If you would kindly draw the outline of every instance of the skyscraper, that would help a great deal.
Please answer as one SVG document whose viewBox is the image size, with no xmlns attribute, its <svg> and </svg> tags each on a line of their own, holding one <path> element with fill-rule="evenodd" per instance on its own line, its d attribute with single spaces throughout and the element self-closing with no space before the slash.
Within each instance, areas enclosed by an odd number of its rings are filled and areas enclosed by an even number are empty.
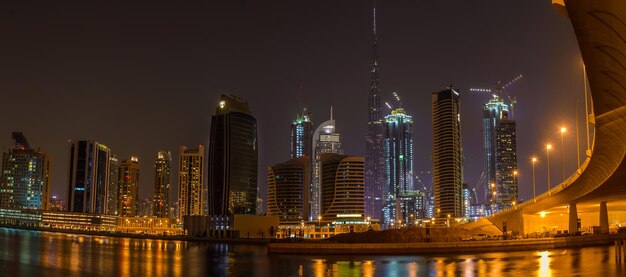
<svg viewBox="0 0 626 277">
<path fill-rule="evenodd" d="M 138 202 L 139 168 L 139 162 L 137 157 L 133 156 L 128 160 L 122 161 L 119 170 L 118 195 L 118 216 L 123 217 L 133 217 L 137 215 Z"/>
<path fill-rule="evenodd" d="M 439 92 L 432 93 L 432 115 L 433 137 L 433 169 L 435 218 L 444 219 L 448 217 L 455 218 L 463 218 L 462 175 L 461 131 L 460 124 L 460 94 L 451 87 L 450 88 Z M 440 220 L 439 223 L 445 222 Z"/>
<path fill-rule="evenodd" d="M 190 149 L 185 146 L 180 147 L 179 169 L 178 182 L 178 204 L 179 210 L 178 217 L 181 221 L 185 215 L 201 215 L 203 214 L 204 180 L 204 170 L 205 148 L 203 145 L 199 145 L 197 149 Z"/>
<path fill-rule="evenodd" d="M 385 211 L 389 211 L 383 215 L 383 222 L 385 226 L 389 226 L 393 222 L 407 222 L 410 216 L 410 212 L 402 207 L 399 195 L 405 193 L 413 191 L 413 146 L 412 127 L 413 121 L 411 116 L 407 114 L 404 109 L 400 108 L 392 110 L 391 114 L 385 117 L 385 168 L 386 175 L 385 198 Z"/>
<path fill-rule="evenodd" d="M 305 156 L 312 157 L 312 138 L 313 132 L 312 127 L 311 114 L 304 109 L 303 114 L 296 114 L 296 119 L 292 122 L 291 126 L 290 147 L 290 159 L 298 158 L 307 155 Z"/>
<path fill-rule="evenodd" d="M 20 132 L 15 132 L 11 135 L 14 141 L 14 147 L 7 152 L 3 152 L 3 161 L 0 182 L 0 207 L 5 208 L 30 209 L 47 209 L 49 201 L 49 161 L 46 154 L 37 149 L 32 149 L 28 143 L 24 135 Z"/>
<path fill-rule="evenodd" d="M 107 214 L 116 215 L 118 211 L 118 206 L 117 208 L 118 200 L 118 195 L 119 173 L 119 164 L 117 156 L 111 154 L 109 161 L 109 170 L 110 168 L 108 191 L 108 205 L 107 210 L 108 210 Z"/>
<path fill-rule="evenodd" d="M 364 161 L 363 157 L 332 154 L 323 154 L 320 156 L 321 172 L 321 216 L 323 221 L 344 222 L 365 221 L 364 211 Z"/>
<path fill-rule="evenodd" d="M 321 172 L 321 155 L 327 153 L 338 154 L 343 155 L 343 149 L 341 143 L 340 134 L 335 132 L 336 126 L 333 117 L 333 110 L 331 105 L 330 120 L 324 122 L 317 127 L 313 136 L 314 153 L 312 181 L 310 197 L 310 205 L 311 215 L 309 219 L 310 220 L 316 219 L 320 214 L 321 204 L 321 182 L 320 178 Z"/>
<path fill-rule="evenodd" d="M 508 115 L 509 108 L 498 94 L 494 94 L 492 99 L 491 99 L 483 106 L 483 139 L 484 161 L 485 162 L 484 169 L 488 189 L 485 192 L 492 205 L 493 210 L 497 210 L 494 194 L 497 183 L 496 173 L 497 161 L 497 129 L 502 119 Z"/>
<path fill-rule="evenodd" d="M 514 120 L 512 120 L 505 116 L 500 121 L 496 129 L 496 187 L 496 194 L 495 199 L 497 208 L 502 209 L 510 208 L 518 199 L 517 159 L 516 150 L 516 124 Z"/>
<path fill-rule="evenodd" d="M 171 179 L 171 166 L 172 160 L 170 151 L 159 151 L 155 160 L 154 171 L 154 197 L 153 204 L 154 206 L 152 210 L 154 216 L 161 218 L 168 217 L 169 205 L 169 199 Z"/>
<path fill-rule="evenodd" d="M 374 218 L 381 219 L 385 186 L 386 185 L 385 176 L 384 143 L 384 130 L 380 96 L 382 92 L 379 85 L 379 75 L 377 42 L 376 23 L 376 7 L 373 8 L 372 29 L 373 34 L 372 53 L 372 60 L 370 76 L 370 86 L 368 96 L 368 132 L 366 136 L 365 169 L 365 210 L 367 215 Z"/>
<path fill-rule="evenodd" d="M 257 126 L 256 119 L 251 113 L 247 102 L 235 96 L 222 95 L 214 116 L 212 116 L 209 146 L 208 176 L 209 214 L 214 215 L 247 214 L 252 215 L 256 214 L 256 209 L 258 178 L 258 155 Z"/>
<path fill-rule="evenodd" d="M 268 179 L 267 204 L 268 210 L 268 214 L 278 216 L 281 223 L 293 223 L 298 224 L 309 219 L 310 208 L 308 202 L 310 190 L 310 160 L 308 156 L 302 156 L 280 164 L 273 165 L 267 169 Z"/>
<path fill-rule="evenodd" d="M 95 141 L 82 141 L 70 142 L 69 178 L 68 207 L 68 211 L 73 212 L 103 214 L 107 212 L 108 199 L 108 191 L 110 172 L 109 164 L 110 158 L 110 151 L 106 146 Z"/>
</svg>

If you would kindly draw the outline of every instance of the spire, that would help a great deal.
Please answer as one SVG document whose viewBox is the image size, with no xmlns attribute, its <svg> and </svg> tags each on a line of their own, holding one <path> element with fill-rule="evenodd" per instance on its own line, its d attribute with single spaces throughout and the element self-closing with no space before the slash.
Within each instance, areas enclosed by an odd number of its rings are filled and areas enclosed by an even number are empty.
<svg viewBox="0 0 626 277">
<path fill-rule="evenodd" d="M 378 60 L 377 37 L 376 7 L 375 1 L 373 1 L 372 14 L 372 34 L 373 38 L 372 45 L 372 59 L 370 77 L 370 89 L 368 95 L 369 101 L 369 123 L 378 122 L 382 120 L 381 106 L 380 99 L 381 90 L 379 86 L 379 73 Z"/>
</svg>

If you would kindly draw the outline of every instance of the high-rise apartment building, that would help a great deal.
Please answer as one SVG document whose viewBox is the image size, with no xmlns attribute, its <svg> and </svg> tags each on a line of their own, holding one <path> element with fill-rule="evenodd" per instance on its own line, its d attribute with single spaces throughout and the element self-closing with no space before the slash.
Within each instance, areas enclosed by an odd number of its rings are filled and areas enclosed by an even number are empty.
<svg viewBox="0 0 626 277">
<path fill-rule="evenodd" d="M 204 161 L 205 157 L 205 146 L 201 145 L 194 149 L 187 148 L 186 146 L 180 146 L 178 185 L 178 217 L 181 221 L 185 215 L 203 215 L 204 179 L 204 171 L 205 165 Z"/>
<path fill-rule="evenodd" d="M 308 201 L 310 190 L 310 161 L 308 156 L 302 156 L 280 164 L 273 165 L 267 169 L 268 179 L 267 202 L 268 214 L 278 216 L 281 223 L 292 223 L 299 224 L 300 222 L 309 220 L 310 209 Z"/>
<path fill-rule="evenodd" d="M 208 190 L 209 197 L 208 202 L 209 207 L 208 211 L 210 215 L 246 214 L 251 215 L 256 214 L 256 209 L 258 178 L 258 155 L 257 126 L 256 119 L 251 113 L 247 102 L 235 96 L 222 95 L 211 122 L 211 132 L 209 144 L 208 179 L 209 185 Z"/>
<path fill-rule="evenodd" d="M 335 131 L 336 129 L 335 121 L 333 118 L 333 111 L 331 105 L 330 120 L 324 122 L 317 127 L 313 136 L 313 140 L 314 150 L 312 168 L 312 182 L 310 196 L 310 208 L 311 212 L 309 220 L 314 220 L 320 215 L 321 203 L 321 154 L 337 154 L 342 155 L 343 151 L 340 134 Z"/>
<path fill-rule="evenodd" d="M 486 177 L 487 190 L 485 192 L 488 199 L 494 210 L 497 210 L 496 203 L 494 196 L 495 189 L 497 182 L 496 176 L 497 158 L 497 129 L 502 119 L 507 116 L 509 109 L 508 105 L 505 104 L 503 99 L 498 94 L 494 94 L 492 98 L 483 106 L 483 121 L 482 125 L 483 131 L 484 168 L 485 177 Z"/>
<path fill-rule="evenodd" d="M 372 49 L 372 59 L 370 75 L 370 86 L 368 94 L 368 130 L 366 138 L 365 153 L 365 212 L 367 216 L 378 219 L 382 219 L 382 211 L 385 194 L 384 192 L 386 184 L 385 175 L 384 136 L 384 127 L 381 103 L 381 96 L 382 92 L 379 83 L 380 82 L 379 75 L 377 38 L 376 27 L 376 10 L 375 6 L 373 10 L 372 25 L 373 38 Z"/>
<path fill-rule="evenodd" d="M 518 200 L 518 186 L 516 144 L 516 125 L 515 121 L 511 120 L 506 117 L 504 117 L 500 122 L 496 129 L 497 134 L 496 137 L 496 191 L 495 200 L 497 208 L 502 209 L 506 209 L 512 207 Z"/>
<path fill-rule="evenodd" d="M 463 210 L 462 183 L 461 123 L 460 112 L 460 96 L 458 92 L 451 88 L 432 94 L 432 115 L 433 137 L 433 169 L 435 217 L 440 219 L 451 218 L 460 218 L 464 217 Z M 446 222 L 439 220 L 439 223 Z"/>
<path fill-rule="evenodd" d="M 304 156 L 312 157 L 312 138 L 313 134 L 311 116 L 305 109 L 302 114 L 297 114 L 296 119 L 292 122 L 291 126 L 290 145 L 290 159 L 295 159 Z"/>
<path fill-rule="evenodd" d="M 107 199 L 108 205 L 107 210 L 107 214 L 116 215 L 118 211 L 117 202 L 118 204 L 118 199 L 119 167 L 119 162 L 117 156 L 111 154 L 109 161 L 109 166 L 110 172 L 109 176 L 108 195 Z"/>
<path fill-rule="evenodd" d="M 168 217 L 169 207 L 169 198 L 171 182 L 171 166 L 172 160 L 170 151 L 159 151 L 155 160 L 154 171 L 154 195 L 152 213 L 155 217 L 164 218 Z"/>
<path fill-rule="evenodd" d="M 73 212 L 103 214 L 107 213 L 108 209 L 108 194 L 110 171 L 110 149 L 104 145 L 95 141 L 82 141 L 70 142 L 69 177 L 69 188 L 67 200 L 68 206 L 68 211 Z"/>
<path fill-rule="evenodd" d="M 48 209 L 49 197 L 49 177 L 50 163 L 45 153 L 37 149 L 32 149 L 25 137 L 21 132 L 15 132 L 11 135 L 14 141 L 14 147 L 3 153 L 3 161 L 0 182 L 0 207 L 5 208 L 30 209 Z"/>
<path fill-rule="evenodd" d="M 348 156 L 336 154 L 323 154 L 320 156 L 321 180 L 321 220 L 328 222 L 346 222 L 365 221 L 364 172 L 364 158 L 356 156 Z"/>
<path fill-rule="evenodd" d="M 400 194 L 413 191 L 413 146 L 412 127 L 413 121 L 411 116 L 406 113 L 403 108 L 393 109 L 390 115 L 385 116 L 385 169 L 386 175 L 385 198 L 385 211 L 389 210 L 383 217 L 383 226 L 390 226 L 392 222 L 408 222 L 411 212 L 402 208 L 401 202 L 399 196 Z"/>
<path fill-rule="evenodd" d="M 138 203 L 139 167 L 138 157 L 132 156 L 129 160 L 125 160 L 121 162 L 119 169 L 118 196 L 118 216 L 123 217 L 133 217 L 137 215 Z"/>
</svg>

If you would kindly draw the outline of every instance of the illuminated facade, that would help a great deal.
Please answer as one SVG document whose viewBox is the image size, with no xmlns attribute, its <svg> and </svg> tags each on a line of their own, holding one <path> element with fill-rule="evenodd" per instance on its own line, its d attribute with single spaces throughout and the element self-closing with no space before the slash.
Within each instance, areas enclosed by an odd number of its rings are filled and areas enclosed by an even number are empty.
<svg viewBox="0 0 626 277">
<path fill-rule="evenodd" d="M 203 145 L 199 145 L 196 149 L 190 149 L 185 146 L 180 147 L 179 169 L 178 182 L 178 219 L 182 220 L 183 217 L 189 215 L 203 215 L 203 199 L 204 169 L 205 149 Z"/>
<path fill-rule="evenodd" d="M 470 218 L 471 212 L 471 191 L 468 184 L 463 182 L 462 186 L 463 206 L 463 214 L 465 218 Z"/>
<path fill-rule="evenodd" d="M 321 172 L 321 220 L 327 222 L 361 222 L 365 221 L 364 175 L 364 157 L 349 156 L 334 154 L 323 154 L 320 156 Z"/>
<path fill-rule="evenodd" d="M 298 114 L 295 119 L 291 125 L 290 148 L 290 159 L 298 158 L 304 156 L 312 157 L 312 138 L 313 134 L 311 117 L 310 113 L 307 113 L 305 108 L 302 114 Z"/>
<path fill-rule="evenodd" d="M 438 92 L 433 92 L 432 97 L 433 157 L 434 206 L 434 217 L 440 219 L 437 223 L 444 224 L 447 217 L 456 218 L 463 218 L 462 176 L 461 129 L 460 110 L 460 96 L 458 92 L 451 88 Z"/>
<path fill-rule="evenodd" d="M 251 113 L 247 102 L 235 96 L 222 95 L 214 116 L 212 116 L 209 146 L 208 177 L 208 215 L 224 215 L 237 214 L 256 215 L 256 209 L 258 178 L 258 156 L 257 123 L 255 118 Z"/>
<path fill-rule="evenodd" d="M 382 219 L 382 214 L 383 202 L 385 195 L 384 191 L 386 186 L 385 171 L 384 142 L 384 128 L 381 105 L 381 96 L 382 92 L 379 83 L 379 73 L 377 43 L 376 24 L 376 11 L 374 7 L 373 14 L 373 29 L 372 60 L 370 76 L 370 86 L 368 96 L 368 130 L 366 138 L 365 153 L 365 212 L 368 217 Z"/>
<path fill-rule="evenodd" d="M 496 129 L 497 134 L 496 137 L 496 191 L 495 201 L 498 209 L 506 209 L 512 207 L 518 200 L 518 186 L 516 144 L 516 122 L 503 117 Z"/>
<path fill-rule="evenodd" d="M 332 116 L 332 106 L 330 120 L 324 122 L 317 127 L 313 137 L 314 153 L 312 181 L 310 196 L 310 205 L 311 215 L 309 220 L 316 220 L 320 214 L 321 196 L 321 182 L 320 178 L 321 170 L 321 154 L 336 154 L 343 155 L 343 150 L 341 142 L 340 134 L 335 132 L 336 126 Z"/>
<path fill-rule="evenodd" d="M 107 199 L 108 205 L 107 210 L 107 214 L 113 215 L 117 215 L 118 210 L 117 203 L 118 205 L 118 200 L 119 168 L 119 164 L 117 156 L 111 155 L 109 159 L 109 169 L 110 171 L 109 176 L 108 195 Z"/>
<path fill-rule="evenodd" d="M 308 221 L 310 216 L 310 209 L 308 201 L 310 190 L 310 160 L 306 155 L 283 163 L 272 166 L 267 168 L 268 180 L 267 202 L 268 210 L 268 215 L 278 216 L 281 223 L 293 223 L 298 224 L 303 221 Z"/>
<path fill-rule="evenodd" d="M 110 150 L 106 146 L 95 141 L 82 141 L 70 142 L 69 176 L 68 207 L 68 211 L 72 212 L 102 214 L 108 213 L 108 192 L 110 172 L 109 164 L 110 156 Z"/>
<path fill-rule="evenodd" d="M 502 119 L 506 117 L 509 111 L 509 107 L 505 104 L 503 99 L 495 93 L 492 98 L 483 106 L 483 134 L 484 166 L 484 170 L 487 184 L 486 197 L 494 210 L 497 210 L 496 201 L 494 197 L 496 191 L 497 179 L 496 177 L 497 173 L 497 133 L 498 135 L 497 129 Z"/>
<path fill-rule="evenodd" d="M 132 217 L 137 215 L 138 197 L 139 173 L 139 162 L 137 157 L 132 156 L 131 159 L 122 161 L 119 170 L 118 204 L 118 215 L 122 217 Z"/>
<path fill-rule="evenodd" d="M 15 132 L 12 134 L 15 146 L 7 152 L 3 152 L 3 159 L 0 188 L 0 207 L 5 208 L 30 209 L 47 209 L 49 201 L 49 161 L 46 155 L 38 149 L 32 149 L 24 136 L 21 132 Z"/>
<path fill-rule="evenodd" d="M 172 160 L 170 151 L 159 151 L 155 160 L 154 171 L 154 196 L 152 213 L 154 217 L 164 218 L 168 217 L 170 188 L 171 184 L 171 166 Z"/>
<path fill-rule="evenodd" d="M 412 127 L 413 121 L 411 116 L 406 114 L 404 109 L 400 108 L 392 111 L 391 114 L 385 117 L 385 173 L 386 179 L 384 204 L 388 211 L 383 218 L 383 225 L 388 228 L 392 222 L 407 221 L 410 213 L 407 209 L 403 209 L 399 194 L 413 191 L 413 146 Z"/>
</svg>

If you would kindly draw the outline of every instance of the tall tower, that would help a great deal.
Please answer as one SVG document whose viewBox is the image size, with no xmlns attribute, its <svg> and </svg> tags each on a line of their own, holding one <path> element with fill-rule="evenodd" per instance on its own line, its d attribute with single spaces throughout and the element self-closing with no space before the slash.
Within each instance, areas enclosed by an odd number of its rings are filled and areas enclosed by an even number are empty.
<svg viewBox="0 0 626 277">
<path fill-rule="evenodd" d="M 119 170 L 118 195 L 118 216 L 123 217 L 133 217 L 137 215 L 137 208 L 139 200 L 138 197 L 139 175 L 139 162 L 137 157 L 133 156 L 128 160 L 122 161 Z"/>
<path fill-rule="evenodd" d="M 119 173 L 119 164 L 117 156 L 111 154 L 109 161 L 109 170 L 110 168 L 108 191 L 108 201 L 107 214 L 116 215 L 118 211 L 118 195 Z"/>
<path fill-rule="evenodd" d="M 69 182 L 68 201 L 68 211 L 73 212 L 103 214 L 107 213 L 107 202 L 110 170 L 109 165 L 110 155 L 110 151 L 106 146 L 95 141 L 82 141 L 70 142 Z"/>
<path fill-rule="evenodd" d="M 434 192 L 434 216 L 440 220 L 439 223 L 444 223 L 446 218 L 463 218 L 462 175 L 461 132 L 460 121 L 460 94 L 451 87 L 450 88 L 439 92 L 432 93 L 432 115 L 433 137 L 433 170 Z"/>
<path fill-rule="evenodd" d="M 515 121 L 505 116 L 500 120 L 499 124 L 496 128 L 496 172 L 495 201 L 497 209 L 506 209 L 511 207 L 514 203 L 518 201 L 518 189 L 517 166 L 516 143 L 516 125 Z"/>
<path fill-rule="evenodd" d="M 496 192 L 497 181 L 496 177 L 497 165 L 497 129 L 502 119 L 508 115 L 509 108 L 498 94 L 494 94 L 492 99 L 491 99 L 483 106 L 483 135 L 484 165 L 487 184 L 488 189 L 486 190 L 487 196 L 494 212 L 498 209 L 496 204 L 496 200 L 493 193 Z"/>
<path fill-rule="evenodd" d="M 330 120 L 328 120 L 319 125 L 314 133 L 313 138 L 314 151 L 313 170 L 310 198 L 310 205 L 311 215 L 309 220 L 315 220 L 320 214 L 321 204 L 321 181 L 320 177 L 321 173 L 321 155 L 330 153 L 343 155 L 343 150 L 339 133 L 336 133 L 336 128 L 335 121 L 333 118 L 333 110 L 331 105 Z"/>
<path fill-rule="evenodd" d="M 153 215 L 160 218 L 164 218 L 168 217 L 170 188 L 171 182 L 171 166 L 172 160 L 170 151 L 159 151 L 155 160 L 154 171 L 154 188 Z"/>
<path fill-rule="evenodd" d="M 413 121 L 411 116 L 406 114 L 404 109 L 398 108 L 385 117 L 385 171 L 387 174 L 385 190 L 385 206 L 383 214 L 383 222 L 386 226 L 390 226 L 391 222 L 407 222 L 410 213 L 403 207 L 399 195 L 413 191 L 413 148 L 412 127 Z"/>
<path fill-rule="evenodd" d="M 298 158 L 303 156 L 307 156 L 310 158 L 312 155 L 312 140 L 313 132 L 312 127 L 311 114 L 304 109 L 303 114 L 296 114 L 296 119 L 292 122 L 291 126 L 290 147 L 290 159 Z"/>
<path fill-rule="evenodd" d="M 179 206 L 178 219 L 182 221 L 183 217 L 187 215 L 203 215 L 203 203 L 204 191 L 203 187 L 204 181 L 204 168 L 205 150 L 204 146 L 200 145 L 195 149 L 190 149 L 185 146 L 180 146 L 178 185 L 178 208 Z"/>
<path fill-rule="evenodd" d="M 208 197 L 209 215 L 256 214 L 257 191 L 258 181 L 258 155 L 257 126 L 256 119 L 251 113 L 247 102 L 235 96 L 222 95 L 211 122 L 211 132 L 209 144 L 208 177 Z"/>
<path fill-rule="evenodd" d="M 12 136 L 16 146 L 3 154 L 2 175 L 0 186 L 0 207 L 5 208 L 30 209 L 47 209 L 49 200 L 49 161 L 46 155 L 38 149 L 32 149 L 24 136 L 21 132 L 14 132 Z"/>
<path fill-rule="evenodd" d="M 370 87 L 368 95 L 368 132 L 366 136 L 365 169 L 365 210 L 366 216 L 381 219 L 383 203 L 385 183 L 384 138 L 384 126 L 381 107 L 381 90 L 379 84 L 378 50 L 377 45 L 376 18 L 376 7 L 373 7 L 372 26 L 373 41 L 372 46 L 372 59 L 370 77 Z"/>
</svg>

